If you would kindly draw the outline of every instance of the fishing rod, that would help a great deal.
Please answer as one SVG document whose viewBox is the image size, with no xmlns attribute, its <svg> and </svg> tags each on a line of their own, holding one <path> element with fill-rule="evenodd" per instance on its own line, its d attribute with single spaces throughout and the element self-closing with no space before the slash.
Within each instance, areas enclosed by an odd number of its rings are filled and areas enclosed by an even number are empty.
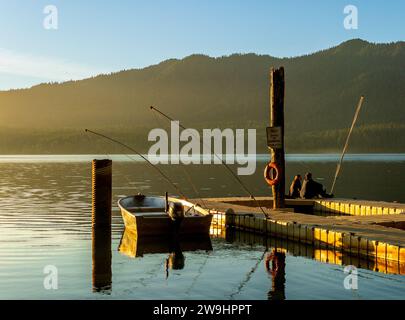
<svg viewBox="0 0 405 320">
<path fill-rule="evenodd" d="M 351 135 L 361 109 L 364 99 L 364 98 L 363 94 L 360 98 L 354 117 L 351 126 L 341 155 L 340 160 L 337 166 L 333 182 L 330 193 L 333 194 L 334 188 L 340 172 L 343 161 L 349 142 Z"/>
<path fill-rule="evenodd" d="M 256 263 L 252 269 L 247 273 L 245 278 L 240 284 L 236 291 L 230 294 L 230 298 L 233 299 L 233 297 L 241 292 L 243 288 L 251 279 L 251 278 L 256 271 L 261 262 L 264 258 L 268 249 L 269 248 L 266 248 L 260 258 Z"/>
<path fill-rule="evenodd" d="M 201 202 L 204 207 L 206 207 L 205 203 L 200 193 L 197 188 L 193 182 L 191 178 L 191 176 L 186 169 L 185 166 L 182 166 L 182 169 L 192 188 L 194 192 Z M 160 121 L 158 117 L 155 113 L 153 113 L 154 119 L 155 117 L 156 122 L 159 126 L 163 126 Z"/>
<path fill-rule="evenodd" d="M 166 175 L 156 166 L 152 163 L 144 156 L 136 150 L 133 148 L 113 138 L 107 136 L 103 134 L 102 134 L 88 129 L 84 129 L 86 133 L 91 133 L 113 142 L 122 146 L 130 150 L 138 155 L 154 168 L 161 176 L 175 188 L 184 199 L 188 200 L 187 198 L 181 191 L 173 181 Z"/>
<path fill-rule="evenodd" d="M 214 152 L 213 153 L 221 162 L 225 167 L 243 188 L 255 202 L 265 216 L 265 217 L 269 217 L 269 216 L 259 204 L 255 197 L 243 183 L 240 179 L 224 161 L 221 157 Z M 176 121 L 153 106 L 150 106 L 150 109 L 158 113 L 170 121 Z M 186 128 L 182 125 L 181 125 L 179 121 L 179 127 L 185 130 Z M 204 143 L 200 137 L 200 142 Z"/>
</svg>

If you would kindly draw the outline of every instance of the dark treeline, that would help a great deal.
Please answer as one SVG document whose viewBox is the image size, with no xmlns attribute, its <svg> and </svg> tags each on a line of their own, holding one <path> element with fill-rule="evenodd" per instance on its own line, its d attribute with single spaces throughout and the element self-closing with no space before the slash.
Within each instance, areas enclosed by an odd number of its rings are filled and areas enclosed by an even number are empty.
<svg viewBox="0 0 405 320">
<path fill-rule="evenodd" d="M 149 109 L 153 104 L 190 127 L 203 128 L 227 127 L 258 128 L 258 151 L 266 151 L 264 131 L 269 119 L 268 75 L 270 67 L 284 65 L 286 72 L 286 132 L 287 152 L 303 152 L 340 151 L 352 119 L 359 97 L 363 94 L 366 98 L 350 148 L 349 152 L 405 152 L 405 43 L 373 44 L 360 40 L 352 40 L 333 48 L 302 57 L 279 59 L 264 55 L 248 54 L 214 58 L 201 55 L 193 55 L 180 60 L 172 59 L 144 69 L 123 71 L 79 81 L 72 81 L 59 84 L 43 84 L 27 89 L 0 92 L 0 152 L 4 154 L 19 153 L 88 153 L 99 152 L 82 133 L 83 128 L 96 128 L 114 135 L 145 150 L 148 146 L 147 134 L 151 127 L 163 126 L 164 120 L 157 121 Z M 118 151 L 112 145 L 108 152 Z"/>
<path fill-rule="evenodd" d="M 0 129 L 0 154 L 93 154 L 131 153 L 126 149 L 93 135 L 85 134 L 83 130 L 66 129 L 62 130 L 20 130 L 12 131 Z M 349 152 L 354 153 L 385 152 L 398 153 L 405 152 L 404 144 L 401 139 L 405 136 L 405 125 L 387 124 L 383 125 L 360 126 L 354 130 L 350 143 Z M 347 135 L 348 129 L 335 130 L 315 131 L 296 134 L 289 132 L 286 136 L 286 149 L 288 153 L 340 153 Z M 130 128 L 116 128 L 112 129 L 100 128 L 94 129 L 125 143 L 143 153 L 147 153 L 149 149 L 154 143 L 148 141 L 148 133 L 153 128 L 141 126 Z M 265 129 L 261 127 L 251 127 L 256 128 L 257 136 L 256 148 L 258 153 L 267 153 Z M 247 142 L 245 138 L 245 149 L 247 152 Z M 180 146 L 186 144 L 182 142 Z"/>
</svg>

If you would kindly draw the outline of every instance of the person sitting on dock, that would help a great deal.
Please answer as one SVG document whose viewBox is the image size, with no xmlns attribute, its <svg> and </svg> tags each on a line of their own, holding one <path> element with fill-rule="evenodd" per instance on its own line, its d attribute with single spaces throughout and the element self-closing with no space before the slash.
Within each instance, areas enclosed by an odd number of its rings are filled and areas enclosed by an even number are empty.
<svg viewBox="0 0 405 320">
<path fill-rule="evenodd" d="M 292 198 L 300 198 L 300 192 L 302 184 L 301 183 L 301 179 L 302 181 L 301 174 L 300 176 L 299 174 L 295 176 L 291 184 L 289 191 L 289 197 Z"/>
<path fill-rule="evenodd" d="M 320 197 L 321 198 L 330 198 L 334 196 L 332 195 L 327 194 L 325 188 L 324 190 L 323 185 L 317 182 L 312 179 L 312 174 L 308 172 L 308 173 L 305 174 L 304 183 L 303 181 L 302 187 L 300 191 L 300 197 L 304 199 L 311 199 Z"/>
</svg>

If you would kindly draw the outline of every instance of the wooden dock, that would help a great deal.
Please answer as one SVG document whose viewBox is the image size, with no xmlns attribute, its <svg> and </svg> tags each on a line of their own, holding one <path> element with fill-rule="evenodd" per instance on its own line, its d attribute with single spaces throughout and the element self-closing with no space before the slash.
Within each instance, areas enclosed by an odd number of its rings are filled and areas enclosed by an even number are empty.
<svg viewBox="0 0 405 320">
<path fill-rule="evenodd" d="M 217 222 L 225 226 L 257 233 L 266 234 L 270 236 L 315 245 L 326 248 L 334 248 L 370 259 L 382 259 L 386 261 L 397 262 L 399 266 L 398 273 L 405 274 L 405 233 L 404 229 L 405 223 L 405 204 L 341 199 L 320 199 L 314 200 L 286 199 L 286 209 L 272 210 L 272 199 L 268 197 L 256 198 L 260 204 L 271 217 L 266 219 L 259 208 L 254 206 L 254 201 L 249 198 L 213 198 L 203 199 L 204 204 L 216 215 Z"/>
</svg>

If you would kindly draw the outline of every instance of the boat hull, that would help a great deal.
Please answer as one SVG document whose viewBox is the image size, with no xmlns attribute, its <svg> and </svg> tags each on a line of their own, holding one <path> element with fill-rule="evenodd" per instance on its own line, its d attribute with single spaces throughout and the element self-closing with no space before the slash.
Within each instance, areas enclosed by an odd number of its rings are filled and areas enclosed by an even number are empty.
<svg viewBox="0 0 405 320">
<path fill-rule="evenodd" d="M 178 224 L 172 221 L 168 215 L 163 212 L 159 214 L 144 214 L 135 212 L 131 212 L 124 207 L 119 203 L 122 217 L 126 228 L 140 236 L 164 236 L 176 233 L 182 235 L 188 235 L 209 234 L 212 218 L 212 214 L 187 216 Z"/>
</svg>

